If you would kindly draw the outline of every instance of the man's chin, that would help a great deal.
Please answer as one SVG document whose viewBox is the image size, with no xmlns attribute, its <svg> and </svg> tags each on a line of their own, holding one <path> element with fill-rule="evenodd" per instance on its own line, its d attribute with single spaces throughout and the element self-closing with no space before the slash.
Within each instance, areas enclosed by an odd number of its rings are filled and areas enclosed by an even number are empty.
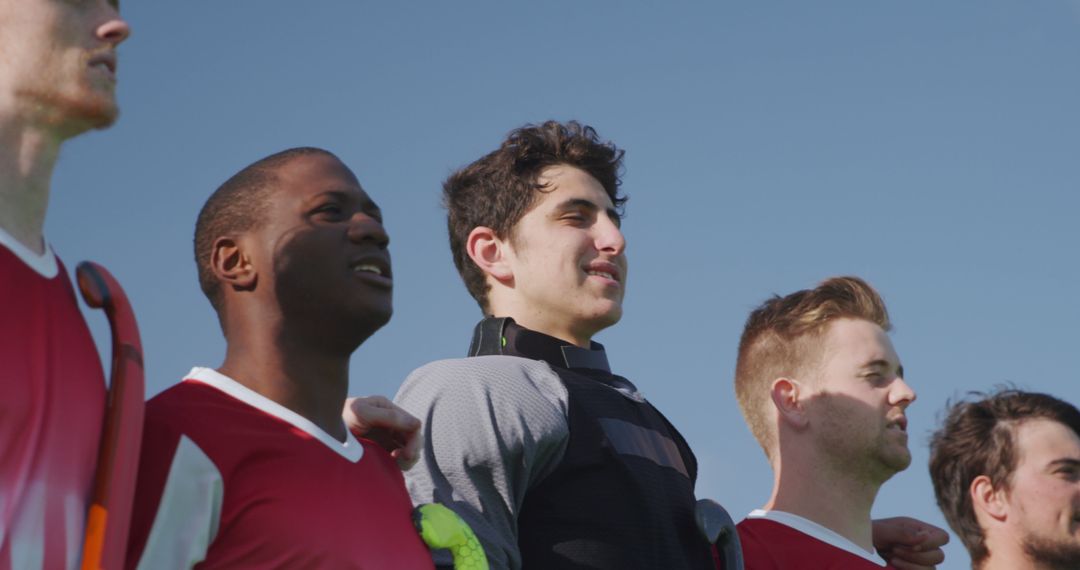
<svg viewBox="0 0 1080 570">
<path fill-rule="evenodd" d="M 90 130 L 107 128 L 114 124 L 119 114 L 119 110 L 114 98 L 111 94 L 94 93 L 86 96 L 77 98 L 73 97 L 56 98 L 53 102 L 54 112 L 50 114 L 50 121 L 56 129 L 71 137 Z"/>
<path fill-rule="evenodd" d="M 77 109 L 78 113 L 74 116 L 76 121 L 80 121 L 86 125 L 86 130 L 95 129 L 104 129 L 113 125 L 116 121 L 119 114 L 119 110 L 114 100 L 110 99 L 107 101 L 103 101 L 98 104 L 86 104 Z"/>
<path fill-rule="evenodd" d="M 590 324 L 594 334 L 595 334 L 618 323 L 621 319 L 622 315 L 622 310 L 621 305 L 615 305 L 599 313 L 590 319 Z"/>
<path fill-rule="evenodd" d="M 1033 561 L 1040 564 L 1044 567 L 1056 569 L 1073 569 L 1080 568 L 1080 542 L 1074 541 L 1056 541 L 1034 536 L 1030 534 L 1023 539 L 1023 548 L 1028 557 Z"/>
</svg>

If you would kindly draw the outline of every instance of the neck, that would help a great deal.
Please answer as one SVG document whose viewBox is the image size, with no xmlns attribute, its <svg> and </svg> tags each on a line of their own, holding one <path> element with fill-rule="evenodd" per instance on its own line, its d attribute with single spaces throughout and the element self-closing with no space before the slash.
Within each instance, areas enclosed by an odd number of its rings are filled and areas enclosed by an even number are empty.
<svg viewBox="0 0 1080 570">
<path fill-rule="evenodd" d="M 346 440 L 346 429 L 342 419 L 342 413 L 348 389 L 349 354 L 343 355 L 330 353 L 320 347 L 280 334 L 282 326 L 266 326 L 266 321 L 238 332 L 234 326 L 226 335 L 228 340 L 226 357 L 219 371 L 264 396 L 308 419 L 340 442 Z"/>
<path fill-rule="evenodd" d="M 40 254 L 44 252 L 43 229 L 49 198 L 50 181 L 62 140 L 60 136 L 48 130 L 13 117 L 0 115 L 0 227 L 30 250 Z"/>
<path fill-rule="evenodd" d="M 988 533 L 986 538 L 989 554 L 982 564 L 978 566 L 978 570 L 1055 570 L 1054 568 L 1032 561 L 1024 551 L 1016 534 L 1012 532 L 1006 532 L 1001 535 L 995 536 Z"/>
<path fill-rule="evenodd" d="M 532 331 L 542 333 L 582 348 L 590 348 L 592 338 L 597 331 L 585 331 L 566 323 L 561 322 L 550 315 L 527 307 L 519 307 L 509 303 L 492 304 L 486 312 L 491 316 L 500 317 L 510 317 L 519 325 Z"/>
<path fill-rule="evenodd" d="M 800 516 L 823 526 L 843 536 L 869 552 L 874 552 L 872 537 L 871 509 L 880 485 L 863 481 L 849 473 L 806 461 L 790 461 L 786 463 L 777 458 L 774 473 L 774 486 L 771 498 L 764 508 L 768 510 L 779 510 Z"/>
</svg>

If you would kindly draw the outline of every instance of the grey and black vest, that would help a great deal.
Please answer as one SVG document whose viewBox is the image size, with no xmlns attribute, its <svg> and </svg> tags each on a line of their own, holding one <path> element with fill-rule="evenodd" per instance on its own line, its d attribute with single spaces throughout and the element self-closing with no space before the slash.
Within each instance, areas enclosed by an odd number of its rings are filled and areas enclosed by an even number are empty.
<svg viewBox="0 0 1080 570">
<path fill-rule="evenodd" d="M 546 361 L 568 390 L 569 441 L 561 461 L 551 473 L 527 491 L 518 519 L 518 540 L 524 569 L 714 569 L 709 549 L 694 523 L 696 460 L 685 440 L 660 412 L 642 398 L 630 381 L 611 373 L 603 346 L 594 342 L 588 350 L 522 327 L 507 318 L 488 318 L 477 325 L 469 354 L 473 356 L 501 354 Z"/>
</svg>

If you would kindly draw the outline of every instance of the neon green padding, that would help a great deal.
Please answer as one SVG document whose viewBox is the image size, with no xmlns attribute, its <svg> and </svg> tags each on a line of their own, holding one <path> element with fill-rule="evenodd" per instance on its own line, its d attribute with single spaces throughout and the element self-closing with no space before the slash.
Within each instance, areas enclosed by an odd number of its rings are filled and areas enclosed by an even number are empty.
<svg viewBox="0 0 1080 570">
<path fill-rule="evenodd" d="M 441 504 L 430 503 L 417 506 L 413 512 L 414 522 L 423 541 L 432 549 L 448 549 L 452 555 L 455 570 L 488 570 L 489 566 L 483 550 L 477 538 L 470 527 L 455 513 Z"/>
</svg>

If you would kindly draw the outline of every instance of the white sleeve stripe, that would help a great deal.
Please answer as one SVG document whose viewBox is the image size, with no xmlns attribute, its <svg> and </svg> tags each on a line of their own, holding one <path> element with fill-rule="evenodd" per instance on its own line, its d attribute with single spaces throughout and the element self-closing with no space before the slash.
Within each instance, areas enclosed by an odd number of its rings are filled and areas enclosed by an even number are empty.
<svg viewBox="0 0 1080 570">
<path fill-rule="evenodd" d="M 182 435 L 172 461 L 164 489 L 152 527 L 138 565 L 138 569 L 190 568 L 205 558 L 209 546 L 217 534 L 220 521 L 223 492 L 223 483 L 220 473 L 210 459 L 196 444 Z"/>
</svg>

